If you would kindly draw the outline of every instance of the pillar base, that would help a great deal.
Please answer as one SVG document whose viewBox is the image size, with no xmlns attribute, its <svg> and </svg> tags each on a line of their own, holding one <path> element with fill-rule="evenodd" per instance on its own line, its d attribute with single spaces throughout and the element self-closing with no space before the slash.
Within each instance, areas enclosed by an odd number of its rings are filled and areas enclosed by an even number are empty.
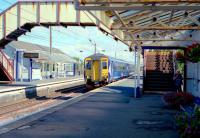
<svg viewBox="0 0 200 138">
<path fill-rule="evenodd" d="M 141 93 L 140 87 L 136 87 L 136 98 L 140 98 L 142 96 Z"/>
</svg>

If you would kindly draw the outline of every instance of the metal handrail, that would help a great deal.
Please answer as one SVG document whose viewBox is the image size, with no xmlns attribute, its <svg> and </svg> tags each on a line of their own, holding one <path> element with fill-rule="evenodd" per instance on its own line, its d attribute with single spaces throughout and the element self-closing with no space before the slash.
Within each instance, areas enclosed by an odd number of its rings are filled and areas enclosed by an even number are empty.
<svg viewBox="0 0 200 138">
<path fill-rule="evenodd" d="M 14 69 L 13 65 L 10 61 L 6 56 L 2 50 L 1 48 L 0 50 L 0 64 L 3 68 L 5 72 L 11 81 L 12 80 L 14 79 Z"/>
</svg>

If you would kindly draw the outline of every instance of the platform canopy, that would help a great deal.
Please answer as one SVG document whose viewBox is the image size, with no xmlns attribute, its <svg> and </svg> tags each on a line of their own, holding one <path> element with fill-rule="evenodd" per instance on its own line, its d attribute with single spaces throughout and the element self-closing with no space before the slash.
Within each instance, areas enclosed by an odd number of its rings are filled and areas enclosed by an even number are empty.
<svg viewBox="0 0 200 138">
<path fill-rule="evenodd" d="M 24 34 L 36 26 L 41 26 L 48 27 L 53 25 L 58 26 L 96 26 L 106 34 L 112 35 L 115 40 L 120 40 L 131 47 L 136 44 L 147 41 L 151 42 L 158 41 L 160 42 L 165 41 L 193 41 L 192 36 L 187 32 L 188 36 L 176 37 L 182 35 L 183 30 L 191 30 L 189 32 L 200 29 L 200 0 L 20 0 L 7 9 L 0 13 L 0 47 L 4 47 L 8 43 L 13 40 L 17 40 L 19 36 Z"/>
<path fill-rule="evenodd" d="M 108 17 L 113 21 L 110 29 L 114 31 L 122 31 L 124 37 L 122 38 L 124 42 L 129 43 L 127 44 L 132 45 L 136 42 L 147 41 L 155 42 L 156 41 L 192 41 L 192 35 L 188 34 L 185 38 L 177 37 L 178 33 L 180 36 L 183 30 L 190 30 L 191 32 L 195 30 L 200 30 L 200 0 L 74 0 L 76 4 L 76 9 L 89 12 L 93 11 L 98 11 L 105 12 Z"/>
</svg>

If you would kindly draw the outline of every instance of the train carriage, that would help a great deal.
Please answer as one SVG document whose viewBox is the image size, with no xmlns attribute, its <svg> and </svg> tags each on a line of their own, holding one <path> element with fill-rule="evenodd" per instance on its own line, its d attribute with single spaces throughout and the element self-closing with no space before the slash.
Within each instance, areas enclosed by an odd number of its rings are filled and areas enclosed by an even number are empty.
<svg viewBox="0 0 200 138">
<path fill-rule="evenodd" d="M 84 77 L 87 85 L 103 84 L 108 83 L 119 79 L 121 78 L 128 77 L 133 70 L 133 65 L 128 63 L 128 62 L 110 57 L 103 54 L 98 53 L 87 57 L 86 57 L 84 62 L 85 64 L 84 73 Z"/>
</svg>

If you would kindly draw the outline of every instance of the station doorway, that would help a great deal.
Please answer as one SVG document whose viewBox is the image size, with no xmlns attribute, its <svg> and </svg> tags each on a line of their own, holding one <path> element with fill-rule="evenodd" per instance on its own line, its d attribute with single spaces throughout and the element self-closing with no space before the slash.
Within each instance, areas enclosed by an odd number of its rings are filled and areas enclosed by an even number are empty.
<svg viewBox="0 0 200 138">
<path fill-rule="evenodd" d="M 160 92 L 158 93 L 174 92 L 176 91 L 174 83 L 173 77 L 177 69 L 182 71 L 181 72 L 184 79 L 186 75 L 185 64 L 184 62 L 181 70 L 180 67 L 179 66 L 179 62 L 176 59 L 176 55 L 177 49 L 144 49 L 143 51 L 144 61 L 143 59 L 144 65 L 144 70 L 143 68 L 144 74 L 144 79 L 143 88 L 145 93 Z M 185 89 L 185 86 L 183 85 L 183 89 Z M 183 84 L 185 84 L 184 82 L 185 78 L 183 81 Z M 184 54 L 184 50 L 180 50 L 183 51 Z"/>
</svg>

